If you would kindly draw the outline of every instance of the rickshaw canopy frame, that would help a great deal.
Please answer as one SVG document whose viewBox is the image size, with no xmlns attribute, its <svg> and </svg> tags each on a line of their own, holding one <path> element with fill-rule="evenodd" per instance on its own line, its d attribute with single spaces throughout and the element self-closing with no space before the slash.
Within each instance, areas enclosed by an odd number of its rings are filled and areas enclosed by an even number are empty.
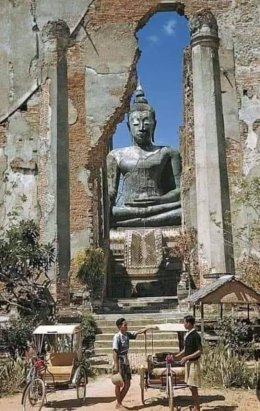
<svg viewBox="0 0 260 411">
<path fill-rule="evenodd" d="M 81 324 L 56 324 L 54 325 L 41 325 L 36 328 L 33 332 L 33 335 L 73 335 L 81 332 L 82 331 Z"/>
</svg>

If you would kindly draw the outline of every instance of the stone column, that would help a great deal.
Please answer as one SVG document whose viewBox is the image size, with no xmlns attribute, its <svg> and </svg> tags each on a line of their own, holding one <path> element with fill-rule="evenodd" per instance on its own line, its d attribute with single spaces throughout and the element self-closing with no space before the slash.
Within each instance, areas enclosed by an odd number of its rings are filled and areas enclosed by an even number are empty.
<svg viewBox="0 0 260 411">
<path fill-rule="evenodd" d="M 219 46 L 218 29 L 216 19 L 209 10 L 202 10 L 191 19 L 190 24 L 192 39 L 191 43 L 192 48 L 193 85 L 194 107 L 194 128 L 195 150 L 197 227 L 198 232 L 199 262 L 202 283 L 203 276 L 211 271 L 222 273 L 233 271 L 233 253 L 231 228 L 229 222 L 230 212 L 229 188 L 227 171 L 223 114 L 220 79 L 220 74 L 218 50 Z"/>
<path fill-rule="evenodd" d="M 54 275 L 56 282 L 56 297 L 63 304 L 68 302 L 69 291 L 68 282 L 68 275 L 70 267 L 70 223 L 69 174 L 69 146 L 68 123 L 68 101 L 67 78 L 67 56 L 66 56 L 70 33 L 68 26 L 64 21 L 59 20 L 52 22 L 48 22 L 43 28 L 42 32 L 43 54 L 42 76 L 43 90 L 47 87 L 47 91 L 49 96 L 48 115 L 48 122 L 46 131 L 45 152 L 46 163 L 44 167 L 46 176 L 46 197 L 43 201 L 42 208 L 42 223 L 45 241 L 54 241 L 56 252 L 56 262 Z"/>
</svg>

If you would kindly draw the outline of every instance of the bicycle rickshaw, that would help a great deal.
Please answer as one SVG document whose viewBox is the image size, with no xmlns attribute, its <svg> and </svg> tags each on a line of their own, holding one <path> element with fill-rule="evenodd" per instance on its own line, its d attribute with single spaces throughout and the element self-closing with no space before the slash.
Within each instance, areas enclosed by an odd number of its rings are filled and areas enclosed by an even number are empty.
<svg viewBox="0 0 260 411">
<path fill-rule="evenodd" d="M 143 404 L 145 404 L 144 391 L 152 388 L 164 390 L 169 401 L 169 410 L 174 411 L 175 407 L 175 403 L 174 394 L 175 390 L 186 388 L 187 386 L 184 381 L 185 375 L 185 366 L 180 364 L 180 361 L 173 361 L 173 352 L 162 352 L 154 353 L 153 344 L 153 330 L 151 330 L 151 343 L 148 351 L 148 342 L 146 332 L 145 335 L 145 348 L 146 364 L 139 369 L 140 378 L 141 399 Z M 157 329 L 161 332 L 172 332 L 178 334 L 179 349 L 182 350 L 184 343 L 184 334 L 186 331 L 182 324 L 168 323 L 157 325 Z M 180 410 L 180 407 L 176 407 L 176 411 Z"/>
<path fill-rule="evenodd" d="M 36 355 L 32 360 L 32 365 L 27 377 L 27 384 L 23 392 L 22 401 L 23 411 L 36 410 L 40 410 L 44 404 L 47 390 L 54 390 L 58 387 L 68 388 L 75 387 L 78 399 L 85 401 L 86 395 L 87 374 L 84 366 L 81 361 L 82 353 L 82 330 L 80 324 L 58 324 L 54 325 L 42 325 L 36 328 L 33 333 L 33 337 Z"/>
</svg>

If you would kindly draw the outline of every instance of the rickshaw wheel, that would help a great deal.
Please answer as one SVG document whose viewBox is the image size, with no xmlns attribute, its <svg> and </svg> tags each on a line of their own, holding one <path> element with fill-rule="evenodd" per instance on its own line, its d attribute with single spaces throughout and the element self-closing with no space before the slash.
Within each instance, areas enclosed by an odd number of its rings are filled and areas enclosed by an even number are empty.
<svg viewBox="0 0 260 411">
<path fill-rule="evenodd" d="M 27 386 L 25 390 L 22 402 L 23 410 L 24 411 L 36 410 L 40 411 L 42 408 L 44 403 L 45 395 L 45 386 L 43 380 L 39 378 L 35 378 L 37 379 L 32 380 Z"/>
<path fill-rule="evenodd" d="M 172 378 L 170 375 L 168 378 L 168 388 L 169 404 L 169 411 L 174 411 L 174 404 L 173 387 Z"/>
<path fill-rule="evenodd" d="M 77 398 L 84 402 L 86 398 L 86 390 L 87 378 L 85 369 L 82 367 L 81 367 L 79 376 L 77 380 L 76 386 L 77 394 Z"/>
</svg>

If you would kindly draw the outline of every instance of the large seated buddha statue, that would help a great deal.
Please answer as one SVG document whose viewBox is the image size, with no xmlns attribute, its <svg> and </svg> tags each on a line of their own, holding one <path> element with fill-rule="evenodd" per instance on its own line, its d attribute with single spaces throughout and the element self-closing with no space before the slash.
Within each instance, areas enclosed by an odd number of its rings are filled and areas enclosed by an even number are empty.
<svg viewBox="0 0 260 411">
<path fill-rule="evenodd" d="M 157 146 L 153 144 L 156 124 L 155 111 L 148 103 L 141 86 L 137 86 L 135 100 L 128 115 L 128 125 L 133 141 L 133 146 L 112 150 L 107 157 L 108 187 L 111 215 L 111 227 L 155 227 L 180 225 L 181 219 L 180 185 L 181 169 L 180 155 L 178 151 L 166 146 Z"/>
</svg>

